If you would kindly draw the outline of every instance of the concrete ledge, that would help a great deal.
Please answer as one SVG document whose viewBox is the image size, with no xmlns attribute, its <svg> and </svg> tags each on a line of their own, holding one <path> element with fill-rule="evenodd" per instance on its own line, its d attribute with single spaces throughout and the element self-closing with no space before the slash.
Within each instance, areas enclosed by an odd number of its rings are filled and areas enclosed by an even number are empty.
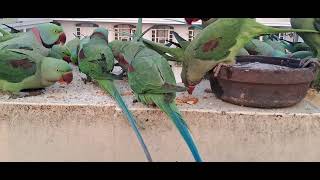
<svg viewBox="0 0 320 180">
<path fill-rule="evenodd" d="M 57 84 L 47 89 L 45 94 L 39 96 L 20 99 L 8 99 L 8 95 L 0 93 L 0 161 L 146 161 L 143 153 L 130 126 L 113 100 L 93 84 L 83 84 L 77 71 L 75 69 L 75 79 L 69 86 L 61 87 Z M 294 107 L 289 108 L 264 110 L 260 109 L 241 107 L 223 102 L 215 98 L 212 94 L 204 93 L 204 89 L 209 87 L 209 83 L 205 80 L 196 90 L 194 96 L 198 97 L 200 101 L 195 105 L 179 105 L 180 110 L 188 123 L 205 161 L 320 161 L 320 105 L 309 97 Z M 158 109 L 147 107 L 139 103 L 132 104 L 133 98 L 128 87 L 125 82 L 119 80 L 117 85 L 122 93 L 126 94 L 125 101 L 136 117 L 143 136 L 155 161 L 194 161 L 187 147 L 171 121 Z"/>
</svg>

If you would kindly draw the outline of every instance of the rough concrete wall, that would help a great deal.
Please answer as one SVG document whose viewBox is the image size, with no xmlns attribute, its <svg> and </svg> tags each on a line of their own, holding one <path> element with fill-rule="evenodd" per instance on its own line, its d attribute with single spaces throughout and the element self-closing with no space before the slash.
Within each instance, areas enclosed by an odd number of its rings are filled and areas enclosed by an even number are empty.
<svg viewBox="0 0 320 180">
<path fill-rule="evenodd" d="M 1 105 L 1 109 L 6 113 L 1 113 L 0 124 L 1 129 L 0 136 L 0 161 L 146 161 L 143 153 L 132 130 L 118 109 L 102 107 L 60 106 L 22 105 Z M 200 112 L 198 113 L 183 111 L 183 115 L 188 123 L 205 161 L 320 161 L 320 120 L 319 115 L 285 115 L 281 116 L 275 115 L 263 115 L 231 113 L 220 113 Z M 193 161 L 187 147 L 172 123 L 159 110 L 135 110 L 134 114 L 139 120 L 139 125 L 143 136 L 155 161 Z"/>
<path fill-rule="evenodd" d="M 0 92 L 0 161 L 147 161 L 133 131 L 124 117 L 121 111 L 111 97 L 105 93 L 97 86 L 91 83 L 84 84 L 80 79 L 79 72 L 74 68 L 74 81 L 67 86 L 54 85 L 46 89 L 45 93 L 38 96 L 19 99 L 8 99 L 8 95 Z M 204 93 L 204 89 L 210 87 L 208 81 L 203 81 L 195 90 L 193 96 L 200 100 L 196 105 L 180 104 L 178 106 L 190 129 L 205 161 L 320 161 L 320 105 L 308 99 L 290 108 L 274 109 L 262 109 L 241 107 L 224 102 L 215 98 L 213 94 Z M 133 103 L 133 97 L 126 81 L 115 81 L 121 94 L 129 94 L 122 97 L 136 118 L 143 137 L 155 161 L 193 161 L 192 155 L 172 122 L 159 109 L 145 106 L 140 103 Z M 184 97 L 187 93 L 177 93 L 177 97 Z"/>
</svg>

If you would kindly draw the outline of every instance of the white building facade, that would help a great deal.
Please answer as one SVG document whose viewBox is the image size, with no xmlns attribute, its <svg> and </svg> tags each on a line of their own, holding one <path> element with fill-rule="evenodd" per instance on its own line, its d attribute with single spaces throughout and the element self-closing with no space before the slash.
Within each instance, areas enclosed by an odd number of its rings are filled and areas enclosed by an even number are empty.
<svg viewBox="0 0 320 180">
<path fill-rule="evenodd" d="M 132 34 L 136 28 L 138 18 L 0 18 L 0 24 L 4 23 L 24 32 L 39 24 L 55 21 L 60 22 L 67 36 L 67 42 L 77 36 L 81 38 L 90 35 L 96 27 L 103 27 L 109 29 L 109 40 L 119 40 L 128 41 L 131 37 L 124 34 L 123 32 Z M 184 22 L 184 18 L 143 18 L 143 31 L 156 24 L 161 25 L 145 34 L 144 38 L 161 43 L 166 43 L 166 40 L 175 40 L 171 33 L 173 31 L 177 32 L 181 36 L 187 40 L 191 41 L 198 31 L 188 27 Z M 290 28 L 290 18 L 256 18 L 257 21 L 266 25 L 274 27 L 286 28 Z M 284 34 L 279 34 L 280 37 L 291 41 L 303 41 L 294 33 L 288 33 Z M 6 30 L 10 30 L 6 26 L 0 25 L 0 27 Z M 194 24 L 201 24 L 200 20 Z"/>
<path fill-rule="evenodd" d="M 138 19 L 139 18 L 55 18 L 54 20 L 60 23 L 63 27 L 67 37 L 67 42 L 77 36 L 81 38 L 87 36 L 91 34 L 95 28 L 99 27 L 103 27 L 109 29 L 109 40 L 121 40 L 126 41 L 130 40 L 130 36 L 125 35 L 120 32 L 125 32 L 125 34 L 131 33 L 131 34 L 135 31 Z M 198 31 L 188 27 L 184 22 L 184 18 L 143 18 L 143 31 L 147 29 L 156 24 L 161 25 L 156 28 L 152 29 L 147 33 L 145 34 L 144 38 L 157 42 L 162 43 L 166 43 L 166 40 L 171 40 L 175 41 L 171 33 L 173 31 L 177 32 L 181 36 L 185 39 L 191 41 Z M 256 18 L 257 21 L 266 25 L 275 27 L 284 28 L 290 28 L 290 18 Z M 287 33 L 285 34 L 279 34 L 280 38 L 292 41 L 298 41 L 298 36 L 294 33 Z M 201 21 L 199 21 L 194 24 L 201 24 Z"/>
</svg>

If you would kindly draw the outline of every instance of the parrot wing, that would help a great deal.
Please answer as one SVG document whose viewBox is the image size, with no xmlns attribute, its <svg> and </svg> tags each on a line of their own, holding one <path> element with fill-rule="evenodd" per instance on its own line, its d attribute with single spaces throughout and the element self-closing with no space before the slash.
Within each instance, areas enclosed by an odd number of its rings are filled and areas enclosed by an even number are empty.
<svg viewBox="0 0 320 180">
<path fill-rule="evenodd" d="M 18 83 L 22 81 L 26 78 L 31 76 L 35 74 L 37 70 L 37 66 L 36 62 L 33 61 L 28 58 L 28 56 L 23 55 L 7 50 L 2 50 L 0 53 L 0 79 L 5 80 L 9 82 L 16 83 Z"/>
<path fill-rule="evenodd" d="M 235 20 L 231 20 L 220 23 L 218 23 L 219 19 L 215 23 L 211 24 L 200 33 L 193 41 L 189 47 L 190 47 L 193 52 L 195 58 L 203 60 L 211 60 L 213 59 L 218 60 L 222 59 L 226 57 L 230 54 L 232 47 L 236 45 L 238 37 L 241 32 L 241 26 L 240 21 Z"/>
<path fill-rule="evenodd" d="M 183 87 L 177 86 L 174 77 L 174 75 L 167 61 L 160 55 L 155 57 L 147 57 L 142 60 L 138 61 L 132 61 L 133 70 L 130 74 L 130 78 L 131 86 L 136 88 L 138 94 L 151 93 L 155 94 L 166 93 L 173 93 L 179 91 L 183 91 L 187 90 Z"/>
</svg>

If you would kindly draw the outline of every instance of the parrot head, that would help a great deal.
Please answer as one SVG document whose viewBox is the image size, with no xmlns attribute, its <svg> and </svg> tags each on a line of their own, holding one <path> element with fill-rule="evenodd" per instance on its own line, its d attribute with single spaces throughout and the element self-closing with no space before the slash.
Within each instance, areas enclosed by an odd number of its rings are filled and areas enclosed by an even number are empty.
<svg viewBox="0 0 320 180">
<path fill-rule="evenodd" d="M 68 47 L 67 47 L 63 45 L 55 45 L 51 48 L 50 52 L 51 50 L 50 54 L 53 56 L 50 56 L 58 59 L 62 59 L 69 63 L 71 62 L 71 53 Z"/>
<path fill-rule="evenodd" d="M 45 23 L 37 26 L 32 30 L 35 31 L 39 32 L 40 39 L 42 43 L 45 47 L 50 48 L 54 45 L 57 44 L 65 44 L 66 40 L 66 36 L 64 32 L 62 27 L 52 23 Z"/>
<path fill-rule="evenodd" d="M 72 82 L 73 78 L 73 75 L 71 66 L 66 62 L 62 60 L 49 57 L 45 57 L 42 62 L 41 66 L 41 70 L 42 74 L 41 73 L 42 81 L 45 83 L 56 83 L 54 82 L 64 83 L 68 84 Z"/>
<path fill-rule="evenodd" d="M 192 94 L 197 85 L 200 83 L 205 75 L 205 74 L 200 73 L 196 71 L 194 70 L 196 69 L 192 69 L 192 66 L 187 67 L 187 65 L 185 64 L 183 64 L 184 68 L 183 66 L 181 73 L 181 78 L 182 82 L 187 89 L 187 92 L 190 94 Z M 193 67 L 196 68 L 197 70 L 197 67 Z"/>
<path fill-rule="evenodd" d="M 108 35 L 109 33 L 107 29 L 103 28 L 97 28 L 97 30 L 96 28 L 92 34 L 91 33 L 90 39 L 94 37 L 97 37 L 103 39 L 108 43 Z"/>
</svg>

